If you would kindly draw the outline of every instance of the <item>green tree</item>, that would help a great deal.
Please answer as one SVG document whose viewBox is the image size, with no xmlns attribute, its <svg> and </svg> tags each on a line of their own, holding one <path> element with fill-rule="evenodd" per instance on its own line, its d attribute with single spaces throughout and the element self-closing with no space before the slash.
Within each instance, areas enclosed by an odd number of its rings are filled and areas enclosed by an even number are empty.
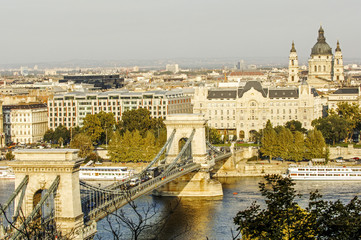
<svg viewBox="0 0 361 240">
<path fill-rule="evenodd" d="M 321 132 L 316 129 L 309 131 L 305 140 L 305 156 L 307 159 L 318 158 L 324 158 L 326 153 L 326 144 Z"/>
<path fill-rule="evenodd" d="M 347 132 L 347 136 L 345 140 L 347 143 L 349 138 L 352 138 L 353 130 L 360 130 L 361 128 L 361 115 L 360 108 L 359 104 L 354 103 L 350 104 L 346 102 L 342 102 L 337 104 L 336 112 L 340 117 L 345 119 L 348 123 L 345 127 Z"/>
<path fill-rule="evenodd" d="M 304 137 L 303 133 L 299 132 L 300 131 L 295 131 L 293 135 L 293 140 L 290 147 L 289 155 L 289 159 L 297 162 L 302 160 L 303 157 L 305 152 L 305 148 Z"/>
<path fill-rule="evenodd" d="M 146 137 L 144 138 L 143 139 L 143 144 L 142 144 L 144 148 L 143 150 L 144 154 L 144 158 L 143 161 L 150 162 L 157 154 L 160 149 L 156 143 L 156 139 L 152 131 L 147 131 Z"/>
<path fill-rule="evenodd" d="M 116 123 L 115 121 L 114 114 L 112 113 L 106 113 L 102 111 L 100 113 L 96 114 L 96 115 L 100 121 L 100 125 L 103 130 L 102 134 L 101 132 L 100 141 L 101 143 L 105 143 L 107 144 L 110 139 L 113 132 L 114 127 Z"/>
<path fill-rule="evenodd" d="M 285 127 L 291 130 L 292 134 L 293 133 L 296 131 L 298 131 L 302 133 L 306 133 L 307 131 L 308 130 L 302 127 L 302 123 L 299 121 L 295 120 L 291 120 L 291 121 L 286 122 Z"/>
<path fill-rule="evenodd" d="M 265 197 L 266 208 L 262 209 L 255 203 L 245 210 L 239 212 L 234 219 L 234 221 L 242 235 L 242 239 L 295 239 L 314 239 L 314 230 L 311 226 L 310 228 L 308 219 L 310 214 L 304 210 L 296 203 L 295 198 L 298 196 L 293 188 L 294 184 L 293 181 L 288 178 L 283 178 L 278 175 L 267 175 L 265 178 L 265 182 L 261 182 L 259 185 L 262 196 Z"/>
<path fill-rule="evenodd" d="M 78 156 L 84 158 L 90 155 L 94 149 L 91 138 L 86 134 L 84 133 L 80 133 L 76 135 L 75 135 L 70 143 L 70 147 L 75 149 L 79 149 L 80 150 L 78 154 Z"/>
<path fill-rule="evenodd" d="M 50 129 L 46 131 L 43 138 L 45 142 L 53 142 L 54 140 L 54 131 L 51 129 Z"/>
<path fill-rule="evenodd" d="M 345 119 L 334 113 L 331 114 L 324 118 L 319 118 L 312 121 L 312 126 L 314 126 L 317 130 L 321 131 L 321 132 L 327 143 L 331 144 L 335 145 L 334 144 L 339 142 L 347 138 L 348 134 L 348 130 L 346 130 L 350 128 L 350 123 Z"/>
<path fill-rule="evenodd" d="M 15 155 L 11 152 L 13 151 L 8 151 L 5 156 L 5 159 L 9 161 L 10 161 L 15 159 Z"/>
<path fill-rule="evenodd" d="M 60 124 L 55 130 L 53 134 L 53 137 L 52 142 L 55 143 L 59 143 L 59 139 L 61 138 L 63 139 L 63 143 L 69 143 L 70 139 L 70 131 L 64 126 Z"/>
<path fill-rule="evenodd" d="M 263 155 L 268 156 L 270 161 L 274 155 L 275 157 L 276 151 L 275 144 L 277 136 L 277 135 L 271 124 L 270 120 L 268 120 L 265 128 L 263 131 L 260 150 Z"/>
<path fill-rule="evenodd" d="M 223 143 L 222 138 L 217 129 L 209 127 L 210 126 L 206 126 L 205 130 L 206 132 L 206 139 L 212 144 L 218 144 Z"/>
<path fill-rule="evenodd" d="M 100 139 L 101 135 L 104 131 L 104 129 L 102 128 L 100 119 L 96 115 L 92 114 L 87 114 L 83 121 L 83 124 L 82 131 L 88 135 L 93 143 L 97 142 Z"/>
<path fill-rule="evenodd" d="M 109 156 L 111 161 L 116 162 L 121 162 L 124 155 L 123 149 L 121 145 L 122 141 L 123 140 L 121 134 L 118 132 L 120 131 L 115 131 L 115 132 L 112 136 L 111 140 L 109 141 L 108 150 L 108 156 Z"/>
<path fill-rule="evenodd" d="M 151 118 L 151 114 L 148 109 L 140 108 L 135 110 L 125 111 L 123 114 L 122 119 L 117 127 L 122 131 L 120 132 L 124 134 L 127 131 L 131 132 L 135 130 L 138 130 L 142 136 L 146 136 L 145 135 L 147 131 L 158 127 L 159 125 L 159 121 L 157 126 L 157 121 Z"/>
<path fill-rule="evenodd" d="M 343 204 L 340 200 L 334 202 L 322 200 L 322 196 L 316 191 L 310 193 L 308 208 L 302 209 L 295 200 L 298 195 L 294 188 L 294 182 L 288 178 L 283 178 L 278 175 L 269 175 L 265 177 L 265 181 L 259 184 L 261 193 L 265 200 L 266 205 L 264 209 L 254 202 L 251 206 L 244 210 L 237 213 L 234 222 L 237 226 L 237 230 L 242 234 L 242 239 L 265 239 L 296 240 L 300 239 L 304 240 L 325 239 L 335 239 L 339 240 L 348 239 L 361 239 L 361 200 L 355 197 L 347 204 Z"/>
<path fill-rule="evenodd" d="M 290 155 L 291 149 L 293 146 L 293 135 L 290 129 L 283 127 L 277 135 L 277 142 L 276 140 L 278 150 L 278 154 L 277 155 L 281 157 L 285 160 L 286 159 L 290 159 Z"/>
</svg>

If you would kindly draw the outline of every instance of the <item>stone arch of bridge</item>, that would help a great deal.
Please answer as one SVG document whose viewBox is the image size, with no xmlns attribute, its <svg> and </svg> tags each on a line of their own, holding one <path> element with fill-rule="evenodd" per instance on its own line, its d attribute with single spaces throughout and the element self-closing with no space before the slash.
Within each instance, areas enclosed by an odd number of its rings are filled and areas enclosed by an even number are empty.
<svg viewBox="0 0 361 240">
<path fill-rule="evenodd" d="M 196 130 L 190 147 L 192 156 L 194 162 L 201 163 L 206 163 L 206 142 L 205 131 L 206 121 L 202 114 L 174 114 L 172 115 L 168 115 L 166 120 L 164 121 L 166 125 L 167 131 L 167 138 L 169 138 L 174 130 L 176 130 L 171 146 L 169 147 L 167 157 L 166 155 L 167 162 L 169 162 L 176 158 L 181 149 L 179 146 L 179 141 L 189 138 L 193 130 Z"/>
</svg>

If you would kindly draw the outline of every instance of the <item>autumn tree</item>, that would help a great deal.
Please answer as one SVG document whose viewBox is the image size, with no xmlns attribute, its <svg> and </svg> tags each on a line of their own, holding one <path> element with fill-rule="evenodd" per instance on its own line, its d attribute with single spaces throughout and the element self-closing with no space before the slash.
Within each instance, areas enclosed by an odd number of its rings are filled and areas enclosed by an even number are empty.
<svg viewBox="0 0 361 240">
<path fill-rule="evenodd" d="M 319 130 L 315 129 L 309 131 L 305 140 L 305 156 L 307 159 L 318 158 L 324 158 L 326 153 L 326 144 L 321 132 Z"/>
<path fill-rule="evenodd" d="M 274 155 L 275 157 L 276 152 L 275 143 L 277 136 L 277 135 L 271 124 L 270 120 L 268 120 L 265 128 L 263 131 L 260 150 L 263 155 L 268 156 L 269 156 L 270 161 Z"/>
<path fill-rule="evenodd" d="M 75 135 L 70 143 L 70 147 L 75 149 L 79 149 L 79 151 L 78 156 L 84 158 L 91 154 L 94 149 L 93 144 L 91 139 L 87 134 L 83 133 L 78 133 L 80 134 Z"/>
<path fill-rule="evenodd" d="M 279 150 L 278 154 L 276 154 L 284 159 L 289 159 L 290 157 L 290 153 L 293 143 L 293 136 L 291 130 L 287 128 L 283 127 L 279 133 L 277 135 L 277 146 Z"/>
<path fill-rule="evenodd" d="M 83 125 L 82 129 L 84 133 L 88 135 L 93 143 L 95 143 L 100 139 L 101 135 L 104 131 L 104 130 L 101 125 L 101 122 L 97 115 L 93 114 L 87 114 L 83 121 Z"/>
<path fill-rule="evenodd" d="M 292 160 L 297 161 L 295 162 L 301 161 L 304 155 L 305 151 L 304 136 L 302 132 L 296 131 L 293 135 L 293 140 L 290 145 L 289 154 L 289 159 Z"/>
<path fill-rule="evenodd" d="M 152 160 L 157 154 L 163 145 L 159 144 L 152 131 L 147 131 L 146 135 L 144 138 L 141 136 L 139 131 L 136 130 L 132 132 L 126 131 L 122 137 L 119 131 L 116 131 L 113 136 L 109 143 L 108 154 L 113 162 L 137 162 L 144 161 L 148 162 Z"/>
</svg>

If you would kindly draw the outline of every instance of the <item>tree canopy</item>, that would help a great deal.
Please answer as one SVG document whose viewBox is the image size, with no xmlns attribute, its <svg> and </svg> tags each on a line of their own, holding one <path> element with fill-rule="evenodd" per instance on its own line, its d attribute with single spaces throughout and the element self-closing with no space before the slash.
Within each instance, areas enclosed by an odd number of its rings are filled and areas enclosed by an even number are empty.
<svg viewBox="0 0 361 240">
<path fill-rule="evenodd" d="M 138 130 L 132 131 L 134 132 L 126 131 L 122 136 L 119 131 L 116 131 L 109 143 L 108 154 L 113 162 L 148 162 L 152 160 L 157 154 L 163 145 L 159 143 L 160 139 L 156 139 L 152 131 L 148 131 L 145 137 L 143 138 Z"/>
<path fill-rule="evenodd" d="M 84 133 L 80 133 L 76 135 L 75 135 L 70 143 L 70 147 L 73 148 L 78 149 L 80 150 L 78 154 L 78 156 L 84 158 L 90 155 L 94 149 L 92 141 L 90 137 Z"/>
<path fill-rule="evenodd" d="M 55 130 L 55 131 L 51 129 L 47 130 L 44 135 L 44 141 L 49 142 L 55 143 L 59 143 L 59 139 L 62 139 L 65 144 L 70 142 L 70 132 L 65 126 L 61 125 L 59 125 Z"/>
<path fill-rule="evenodd" d="M 326 157 L 326 144 L 321 132 L 316 129 L 309 131 L 305 139 L 303 133 L 294 129 L 293 131 L 289 128 L 282 126 L 278 126 L 275 128 L 273 128 L 271 123 L 272 122 L 268 121 L 265 128 L 260 131 L 261 136 L 261 146 L 260 151 L 262 155 L 267 156 L 271 159 L 274 157 L 279 157 L 290 160 L 299 161 L 305 158 L 309 159 L 314 158 L 321 158 Z"/>
<path fill-rule="evenodd" d="M 331 114 L 324 118 L 319 118 L 312 121 L 312 126 L 314 126 L 317 130 L 321 131 L 321 132 L 327 143 L 335 145 L 335 143 L 338 143 L 342 141 L 347 138 L 348 134 L 348 130 L 350 127 L 350 123 L 345 119 L 334 113 Z"/>
<path fill-rule="evenodd" d="M 348 204 L 344 204 L 339 200 L 334 202 L 322 200 L 322 196 L 317 192 L 311 192 L 308 207 L 304 209 L 299 206 L 296 199 L 301 197 L 294 189 L 295 182 L 288 178 L 284 178 L 279 175 L 267 175 L 264 182 L 259 183 L 260 192 L 265 199 L 266 208 L 262 209 L 255 201 L 251 206 L 244 210 L 237 213 L 234 221 L 242 235 L 242 239 L 283 239 L 287 240 L 308 239 L 360 239 L 361 235 L 361 200 L 356 197 L 351 200 Z"/>
<path fill-rule="evenodd" d="M 218 144 L 223 143 L 221 136 L 217 129 L 209 127 L 210 126 L 206 126 L 205 130 L 206 138 L 211 144 Z"/>
<path fill-rule="evenodd" d="M 165 125 L 162 118 L 152 118 L 150 113 L 148 109 L 140 108 L 135 110 L 125 111 L 122 116 L 122 120 L 119 122 L 118 127 L 120 130 L 122 135 L 123 134 L 127 131 L 131 132 L 137 130 L 138 130 L 141 136 L 145 137 L 147 131 L 152 130 L 156 136 L 160 130 L 166 127 L 165 126 Z"/>
</svg>

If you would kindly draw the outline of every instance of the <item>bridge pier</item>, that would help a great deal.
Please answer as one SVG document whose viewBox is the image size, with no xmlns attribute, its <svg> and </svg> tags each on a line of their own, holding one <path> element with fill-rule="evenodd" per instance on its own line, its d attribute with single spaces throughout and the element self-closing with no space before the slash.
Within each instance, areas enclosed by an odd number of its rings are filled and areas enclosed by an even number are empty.
<svg viewBox="0 0 361 240">
<path fill-rule="evenodd" d="M 209 171 L 213 167 L 214 163 L 210 163 L 207 159 L 205 126 L 207 121 L 204 118 L 203 114 L 174 114 L 172 115 L 168 115 L 166 120 L 164 121 L 167 128 L 168 140 L 174 129 L 176 130 L 173 142 L 169 148 L 166 157 L 167 162 L 171 162 L 176 158 L 180 151 L 181 147 L 181 140 L 188 139 L 193 130 L 195 131 L 191 145 L 191 153 L 193 162 L 201 164 L 202 168 L 197 172 L 190 173 L 178 178 L 154 191 L 154 195 L 165 196 L 194 197 L 219 198 L 223 198 L 223 192 L 221 183 L 216 180 L 211 179 Z"/>
<path fill-rule="evenodd" d="M 56 180 L 58 182 L 53 200 L 53 203 L 47 203 L 47 205 L 53 205 L 54 219 L 58 230 L 65 236 L 70 236 L 71 239 L 90 239 L 96 234 L 96 223 L 94 222 L 89 226 L 84 225 L 80 196 L 79 175 L 79 168 L 83 160 L 77 156 L 79 150 L 71 149 L 28 149 L 15 151 L 15 160 L 8 164 L 12 167 L 15 174 L 15 188 L 21 183 L 25 176 L 29 176 L 29 181 L 25 191 L 24 200 L 20 206 L 25 218 L 31 215 L 35 207 L 40 201 L 44 195 L 51 187 Z"/>
<path fill-rule="evenodd" d="M 205 171 L 199 171 L 197 172 L 192 172 L 176 179 L 169 183 L 153 191 L 153 194 L 157 196 L 166 196 L 189 197 L 199 197 L 206 198 L 219 199 L 223 197 L 223 192 L 221 183 L 214 179 L 210 179 L 210 173 Z"/>
</svg>

